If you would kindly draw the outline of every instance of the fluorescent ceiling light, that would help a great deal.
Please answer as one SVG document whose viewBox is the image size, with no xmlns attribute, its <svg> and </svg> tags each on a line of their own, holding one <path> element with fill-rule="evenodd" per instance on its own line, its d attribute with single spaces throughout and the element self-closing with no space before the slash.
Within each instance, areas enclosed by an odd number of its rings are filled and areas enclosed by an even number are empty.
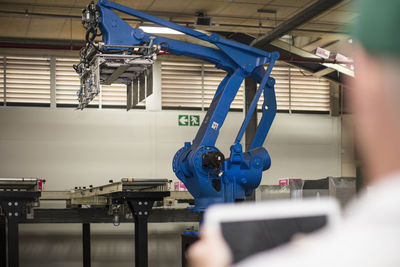
<svg viewBox="0 0 400 267">
<path fill-rule="evenodd" d="M 143 30 L 143 31 L 147 33 L 162 34 L 184 34 L 180 32 L 169 28 L 163 27 L 145 26 L 140 26 L 139 28 Z"/>
</svg>

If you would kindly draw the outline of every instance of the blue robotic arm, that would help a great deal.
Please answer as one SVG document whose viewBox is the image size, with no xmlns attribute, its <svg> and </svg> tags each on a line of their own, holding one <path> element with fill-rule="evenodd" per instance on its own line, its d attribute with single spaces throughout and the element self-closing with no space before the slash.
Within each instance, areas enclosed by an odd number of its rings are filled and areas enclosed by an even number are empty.
<svg viewBox="0 0 400 267">
<path fill-rule="evenodd" d="M 274 87 L 275 81 L 270 76 L 273 67 L 280 54 L 276 52 L 270 53 L 242 44 L 222 38 L 215 34 L 208 35 L 197 31 L 106 0 L 99 0 L 97 4 L 99 15 L 97 23 L 100 29 L 104 44 L 103 52 L 112 52 L 118 48 L 147 44 L 157 45 L 160 49 L 175 55 L 182 55 L 206 61 L 227 72 L 226 76 L 218 87 L 212 102 L 196 136 L 192 143 L 188 142 L 175 154 L 173 161 L 173 170 L 178 178 L 184 183 L 195 199 L 195 211 L 204 211 L 210 204 L 244 200 L 246 195 L 250 195 L 260 183 L 263 171 L 269 169 L 271 162 L 270 157 L 263 145 L 276 113 L 276 101 Z M 231 105 L 243 81 L 246 77 L 251 77 L 259 86 L 246 117 L 230 150 L 230 158 L 225 158 L 215 145 L 220 130 L 229 111 Z M 140 29 L 133 28 L 119 17 L 113 10 L 119 11 L 162 26 L 170 28 L 215 45 L 215 48 L 198 45 L 158 36 L 144 32 Z M 244 152 L 240 143 L 252 114 L 256 111 L 258 100 L 263 92 L 264 100 L 262 107 L 262 117 L 253 140 L 248 151 Z M 268 64 L 267 70 L 263 67 Z"/>
</svg>

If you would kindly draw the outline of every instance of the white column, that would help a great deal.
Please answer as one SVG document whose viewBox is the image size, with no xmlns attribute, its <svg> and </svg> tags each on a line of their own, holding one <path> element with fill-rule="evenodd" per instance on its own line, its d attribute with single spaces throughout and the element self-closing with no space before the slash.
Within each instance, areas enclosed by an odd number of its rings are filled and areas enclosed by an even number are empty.
<svg viewBox="0 0 400 267">
<path fill-rule="evenodd" d="M 146 98 L 146 110 L 151 111 L 161 111 L 162 107 L 161 92 L 161 63 L 160 61 L 156 61 L 153 65 L 153 92 L 150 96 Z"/>
<path fill-rule="evenodd" d="M 51 108 L 55 108 L 56 106 L 56 59 L 53 55 L 50 59 L 50 106 Z"/>
</svg>

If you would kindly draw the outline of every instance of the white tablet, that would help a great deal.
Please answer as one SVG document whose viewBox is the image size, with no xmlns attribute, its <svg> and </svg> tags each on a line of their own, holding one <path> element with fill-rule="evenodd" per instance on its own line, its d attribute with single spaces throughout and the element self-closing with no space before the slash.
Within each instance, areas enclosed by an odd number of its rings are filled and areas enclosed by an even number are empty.
<svg viewBox="0 0 400 267">
<path fill-rule="evenodd" d="M 307 234 L 326 227 L 335 227 L 338 223 L 340 219 L 340 210 L 339 206 L 335 200 L 327 199 L 314 200 L 292 200 L 244 203 L 215 205 L 209 208 L 205 214 L 203 226 L 206 230 L 220 232 L 231 249 L 235 263 L 241 261 L 247 257 L 259 252 L 275 248 L 289 242 L 293 236 L 299 233 Z"/>
</svg>

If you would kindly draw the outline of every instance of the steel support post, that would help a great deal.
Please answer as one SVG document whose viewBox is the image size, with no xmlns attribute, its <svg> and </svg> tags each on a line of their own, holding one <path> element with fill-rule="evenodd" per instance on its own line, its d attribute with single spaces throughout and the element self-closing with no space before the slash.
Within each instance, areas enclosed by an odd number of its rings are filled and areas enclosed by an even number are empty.
<svg viewBox="0 0 400 267">
<path fill-rule="evenodd" d="M 0 217 L 0 267 L 6 267 L 7 265 L 7 241 L 6 226 L 6 222 L 5 217 Z"/>
<path fill-rule="evenodd" d="M 91 249 L 90 230 L 90 224 L 88 223 L 83 223 L 82 226 L 82 235 L 83 255 L 83 267 L 90 267 L 91 265 Z"/>
<path fill-rule="evenodd" d="M 7 191 L 0 191 L 0 202 L 1 208 L 5 217 L 6 229 L 6 241 L 4 245 L 4 238 L 1 238 L 2 247 L 1 256 L 4 252 L 3 246 L 5 245 L 7 248 L 7 261 L 9 267 L 19 267 L 19 236 L 18 225 L 21 219 L 26 218 L 27 202 L 31 202 L 40 197 L 40 192 Z M 0 232 L 0 236 L 4 235 L 4 226 L 3 221 L 0 224 Z M 3 265 L 4 260 L 0 260 Z"/>
<path fill-rule="evenodd" d="M 154 200 L 144 200 L 136 199 L 134 200 L 129 200 L 127 201 L 131 211 L 135 220 L 135 267 L 148 267 L 148 217 L 154 203 Z"/>
<path fill-rule="evenodd" d="M 8 266 L 11 267 L 18 267 L 19 265 L 19 235 L 18 222 L 15 217 L 8 217 L 8 225 L 7 223 L 8 229 Z"/>
<path fill-rule="evenodd" d="M 246 78 L 245 81 L 245 116 L 246 116 L 250 107 L 252 101 L 257 91 L 257 83 L 255 82 L 250 78 Z M 253 139 L 257 129 L 257 112 L 253 112 L 252 116 L 249 122 L 245 132 L 245 146 L 247 152 L 249 150 L 248 149 Z"/>
<path fill-rule="evenodd" d="M 1 206 L 3 211 L 6 217 L 6 223 L 7 235 L 6 239 L 7 255 L 8 267 L 19 267 L 19 240 L 18 225 L 20 216 L 25 216 L 26 204 L 27 202 L 15 199 L 10 199 L 8 200 L 1 200 Z"/>
<path fill-rule="evenodd" d="M 257 110 L 254 111 L 252 115 L 245 131 L 245 148 L 247 152 L 249 150 L 248 149 L 255 135 L 257 128 L 258 123 L 257 120 Z M 246 116 L 250 107 L 252 101 L 257 91 L 257 83 L 255 82 L 250 78 L 246 78 L 245 81 L 245 116 Z M 247 197 L 246 196 L 246 200 L 255 200 L 255 190 L 254 190 L 251 196 Z"/>
</svg>

